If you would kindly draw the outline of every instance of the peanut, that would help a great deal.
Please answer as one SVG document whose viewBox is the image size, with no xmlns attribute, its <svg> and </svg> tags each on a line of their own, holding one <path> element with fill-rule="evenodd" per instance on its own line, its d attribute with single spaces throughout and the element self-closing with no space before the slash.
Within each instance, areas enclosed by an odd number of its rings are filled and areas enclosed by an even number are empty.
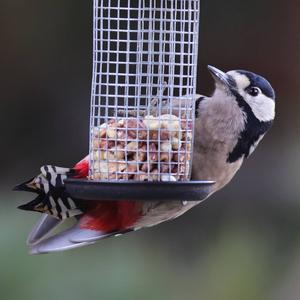
<svg viewBox="0 0 300 300">
<path fill-rule="evenodd" d="M 158 130 L 160 128 L 160 124 L 159 123 L 158 118 L 155 117 L 151 115 L 148 115 L 147 117 L 146 115 L 143 121 L 143 122 L 148 129 L 151 130 Z"/>
</svg>

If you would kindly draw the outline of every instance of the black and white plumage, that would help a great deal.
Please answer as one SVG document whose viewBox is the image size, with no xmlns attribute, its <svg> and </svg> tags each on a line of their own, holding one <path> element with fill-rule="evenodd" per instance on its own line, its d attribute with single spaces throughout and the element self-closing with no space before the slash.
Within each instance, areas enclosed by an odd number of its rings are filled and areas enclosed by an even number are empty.
<svg viewBox="0 0 300 300">
<path fill-rule="evenodd" d="M 64 168 L 48 165 L 41 167 L 41 173 L 37 176 L 15 187 L 15 190 L 32 192 L 37 194 L 37 197 L 32 201 L 24 205 L 18 207 L 23 210 L 36 211 L 48 214 L 58 219 L 62 220 L 68 218 L 73 217 L 82 213 L 80 206 L 80 201 L 75 201 L 66 193 L 64 185 L 64 180 L 72 174 L 73 170 L 68 168 Z"/>
</svg>

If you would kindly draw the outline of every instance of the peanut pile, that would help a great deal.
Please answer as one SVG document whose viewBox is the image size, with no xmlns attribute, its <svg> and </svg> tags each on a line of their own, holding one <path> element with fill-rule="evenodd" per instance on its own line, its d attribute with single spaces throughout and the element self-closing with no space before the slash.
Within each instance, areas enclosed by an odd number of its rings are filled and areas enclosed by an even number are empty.
<svg viewBox="0 0 300 300">
<path fill-rule="evenodd" d="M 192 135 L 191 125 L 188 121 L 179 119 L 176 115 L 165 114 L 158 117 L 150 115 L 144 117 L 132 118 L 112 119 L 98 127 L 93 127 L 92 138 L 92 145 L 93 149 L 91 162 L 92 166 L 92 174 L 91 179 L 96 180 L 126 180 L 149 181 L 168 181 L 187 180 L 189 175 L 190 166 Z"/>
</svg>

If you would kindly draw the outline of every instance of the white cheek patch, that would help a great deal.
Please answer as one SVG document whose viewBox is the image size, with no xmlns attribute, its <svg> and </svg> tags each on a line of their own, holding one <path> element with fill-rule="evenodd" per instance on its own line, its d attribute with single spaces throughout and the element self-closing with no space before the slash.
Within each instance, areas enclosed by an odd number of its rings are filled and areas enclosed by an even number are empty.
<svg viewBox="0 0 300 300">
<path fill-rule="evenodd" d="M 264 122 L 270 121 L 274 119 L 275 115 L 275 104 L 274 100 L 262 94 L 258 95 L 260 96 L 254 97 L 247 96 L 246 95 L 245 100 L 249 105 L 251 108 L 253 113 L 258 120 Z"/>
<path fill-rule="evenodd" d="M 270 121 L 274 119 L 275 115 L 275 101 L 272 99 L 268 97 L 263 94 L 261 94 L 256 97 L 252 97 L 246 93 L 245 94 L 245 89 L 251 85 L 251 83 L 247 76 L 235 71 L 231 71 L 226 74 L 228 74 L 233 77 L 233 78 L 236 82 L 238 89 L 239 93 L 240 93 L 251 108 L 253 113 L 258 120 L 264 122 Z"/>
<path fill-rule="evenodd" d="M 235 71 L 229 71 L 227 74 L 231 76 L 232 76 L 236 83 L 238 87 L 238 88 L 243 90 L 248 87 L 251 83 L 247 76 L 246 76 Z"/>
</svg>

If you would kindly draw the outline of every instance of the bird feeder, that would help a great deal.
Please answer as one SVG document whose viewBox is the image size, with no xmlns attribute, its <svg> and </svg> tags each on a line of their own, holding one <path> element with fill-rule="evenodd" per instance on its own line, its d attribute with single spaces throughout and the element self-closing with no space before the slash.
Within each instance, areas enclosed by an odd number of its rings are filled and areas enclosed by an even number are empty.
<svg viewBox="0 0 300 300">
<path fill-rule="evenodd" d="M 198 45 L 198 36 L 200 0 L 163 0 L 159 1 L 147 0 L 94 0 L 93 57 L 93 72 L 90 119 L 89 176 L 88 180 L 66 180 L 67 191 L 76 198 L 91 200 L 202 200 L 207 196 L 212 182 L 204 181 L 190 181 L 193 149 Z"/>
</svg>

